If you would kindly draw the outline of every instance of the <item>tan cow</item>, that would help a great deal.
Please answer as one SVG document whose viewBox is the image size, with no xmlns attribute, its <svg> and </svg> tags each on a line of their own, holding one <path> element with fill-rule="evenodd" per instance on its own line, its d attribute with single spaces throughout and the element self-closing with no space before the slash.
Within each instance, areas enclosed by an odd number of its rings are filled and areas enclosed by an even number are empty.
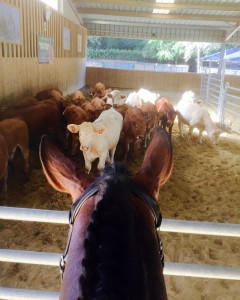
<svg viewBox="0 0 240 300">
<path fill-rule="evenodd" d="M 32 105 L 24 107 L 16 107 L 14 106 L 10 107 L 5 111 L 0 112 L 0 120 L 17 117 L 21 117 L 27 124 L 29 132 L 29 137 L 31 145 L 34 148 L 39 145 L 40 139 L 43 134 L 48 134 L 56 137 L 57 141 L 61 143 L 66 148 L 66 127 L 63 122 L 63 117 L 55 101 L 49 100 L 42 100 L 36 105 Z"/>
<path fill-rule="evenodd" d="M 162 98 L 158 99 L 155 105 L 156 105 L 157 111 L 159 115 L 160 126 L 166 130 L 168 128 L 169 135 L 171 138 L 172 130 L 176 116 L 177 115 L 175 110 L 173 106 L 167 98 L 161 97 Z"/>
<path fill-rule="evenodd" d="M 151 134 L 153 130 L 158 124 L 158 113 L 156 107 L 153 103 L 149 102 L 143 102 L 141 108 L 140 108 L 143 112 L 145 116 L 146 122 L 146 129 L 144 137 L 144 148 L 147 148 L 147 144 L 150 142 L 151 138 Z"/>
<path fill-rule="evenodd" d="M 24 171 L 27 172 L 29 168 L 29 147 L 28 149 L 29 141 L 29 136 L 27 124 L 22 120 L 18 118 L 12 118 L 10 119 L 6 119 L 2 121 L 0 121 L 0 133 L 5 139 L 7 145 L 8 153 L 10 160 L 13 160 L 15 152 L 17 147 L 19 147 L 23 156 L 25 162 Z"/>
<path fill-rule="evenodd" d="M 91 117 L 89 117 L 88 113 L 82 108 L 78 106 L 74 105 L 73 105 L 66 107 L 66 108 L 63 113 L 65 119 L 67 124 L 76 124 L 80 125 L 82 123 L 87 121 L 91 121 Z M 71 133 L 72 140 L 71 151 L 71 155 L 75 155 L 76 154 L 76 150 L 79 143 L 79 138 L 77 133 Z"/>
<path fill-rule="evenodd" d="M 144 137 L 146 129 L 146 120 L 145 116 L 143 112 L 140 108 L 134 107 L 130 107 L 126 112 L 123 122 L 123 149 L 124 147 L 123 153 L 123 157 L 126 161 L 130 146 L 134 152 L 136 151 L 141 141 Z"/>
</svg>

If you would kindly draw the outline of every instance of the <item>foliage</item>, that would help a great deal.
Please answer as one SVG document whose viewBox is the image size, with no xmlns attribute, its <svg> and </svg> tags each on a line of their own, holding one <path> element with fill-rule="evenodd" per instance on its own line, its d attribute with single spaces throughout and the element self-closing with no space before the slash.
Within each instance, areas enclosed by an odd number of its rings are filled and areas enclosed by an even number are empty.
<svg viewBox="0 0 240 300">
<path fill-rule="evenodd" d="M 100 37 L 88 37 L 88 58 L 103 59 L 130 60 L 146 62 L 162 63 L 181 64 L 185 63 L 189 64 L 191 70 L 196 70 L 196 62 L 197 58 L 209 55 L 221 51 L 221 44 L 203 43 L 193 42 L 195 43 L 186 42 L 182 42 L 154 40 L 143 40 Z M 227 48 L 233 47 L 233 45 L 227 45 Z"/>
<path fill-rule="evenodd" d="M 136 61 L 141 61 L 143 57 L 142 58 L 142 54 L 140 50 L 125 50 L 111 49 L 101 50 L 97 49 L 97 50 L 89 48 L 88 51 L 88 58 L 93 59 L 108 59 L 117 60 Z"/>
</svg>

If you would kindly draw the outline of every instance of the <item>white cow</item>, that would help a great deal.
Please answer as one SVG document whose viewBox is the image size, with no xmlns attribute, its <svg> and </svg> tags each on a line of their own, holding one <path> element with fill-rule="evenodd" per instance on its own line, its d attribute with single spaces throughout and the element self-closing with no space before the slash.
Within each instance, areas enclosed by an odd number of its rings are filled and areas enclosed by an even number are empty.
<svg viewBox="0 0 240 300">
<path fill-rule="evenodd" d="M 141 108 L 143 102 L 149 102 L 155 105 L 156 100 L 160 97 L 160 94 L 154 93 L 151 92 L 145 89 L 141 88 L 138 92 L 135 92 L 135 91 L 129 94 L 125 102 L 125 104 L 126 104 L 132 107 L 136 107 Z"/>
<path fill-rule="evenodd" d="M 141 87 L 137 93 L 137 94 L 141 96 L 140 97 L 143 102 L 149 102 L 154 104 L 155 105 L 156 100 L 159 99 L 160 95 L 160 94 L 155 93 L 151 92 L 148 90 L 142 88 Z"/>
<path fill-rule="evenodd" d="M 80 125 L 72 124 L 68 124 L 67 129 L 73 133 L 79 132 L 80 150 L 82 150 L 85 162 L 85 168 L 88 174 L 91 169 L 91 164 L 95 159 L 99 158 L 99 162 L 97 167 L 99 171 L 103 170 L 105 166 L 106 160 L 113 164 L 115 151 L 117 146 L 122 128 L 123 122 L 123 118 L 121 114 L 117 112 L 114 108 L 110 108 L 109 110 L 103 111 L 97 119 L 93 123 L 89 122 L 84 122 Z"/>
<path fill-rule="evenodd" d="M 132 107 L 136 107 L 140 108 L 142 105 L 142 101 L 140 95 L 134 91 L 135 92 L 130 93 L 127 98 L 125 102 L 125 104 L 130 106 Z"/>
<path fill-rule="evenodd" d="M 202 100 L 198 99 L 196 94 L 192 91 L 190 90 L 185 92 L 184 92 L 180 101 L 183 102 L 187 102 L 201 104 L 202 102 Z"/>
<path fill-rule="evenodd" d="M 103 98 L 101 99 L 106 100 L 107 105 L 108 104 L 117 106 L 122 105 L 124 104 L 126 99 L 126 95 L 122 94 L 119 90 L 113 90 L 113 91 L 109 93 Z"/>
<path fill-rule="evenodd" d="M 178 124 L 179 126 L 180 134 L 183 138 L 183 124 L 189 125 L 188 140 L 189 140 L 194 128 L 198 128 L 199 130 L 199 137 L 198 139 L 199 143 L 202 143 L 202 133 L 203 131 L 207 131 L 207 133 L 210 139 L 213 144 L 218 144 L 220 135 L 223 132 L 219 129 L 218 129 L 212 120 L 209 113 L 206 109 L 195 103 L 192 103 L 188 101 L 183 101 L 181 100 L 177 105 Z"/>
</svg>

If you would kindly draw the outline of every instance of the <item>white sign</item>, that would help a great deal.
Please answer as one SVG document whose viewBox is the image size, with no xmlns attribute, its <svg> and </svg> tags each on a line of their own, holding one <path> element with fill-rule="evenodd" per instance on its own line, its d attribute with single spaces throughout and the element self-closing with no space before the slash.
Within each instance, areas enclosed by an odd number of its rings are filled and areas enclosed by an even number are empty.
<svg viewBox="0 0 240 300">
<path fill-rule="evenodd" d="M 8 42 L 13 43 L 20 44 L 21 42 L 20 20 L 20 12 L 19 8 L 16 7 L 2 2 L 0 2 L 0 41 Z"/>
<path fill-rule="evenodd" d="M 69 29 L 65 27 L 64 26 L 63 35 L 63 44 L 64 42 L 63 46 L 64 50 L 70 50 L 70 29 Z"/>
</svg>

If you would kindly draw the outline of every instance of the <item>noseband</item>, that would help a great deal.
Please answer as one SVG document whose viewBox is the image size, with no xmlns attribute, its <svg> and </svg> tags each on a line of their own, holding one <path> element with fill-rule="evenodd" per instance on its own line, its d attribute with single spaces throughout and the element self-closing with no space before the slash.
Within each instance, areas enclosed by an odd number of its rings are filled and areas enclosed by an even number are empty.
<svg viewBox="0 0 240 300">
<path fill-rule="evenodd" d="M 87 200 L 98 192 L 100 183 L 105 179 L 112 177 L 112 174 L 105 174 L 97 179 L 91 184 L 89 186 L 82 194 L 73 204 L 69 213 L 69 224 L 70 226 L 66 248 L 64 253 L 60 259 L 60 268 L 61 276 L 63 279 L 63 274 L 65 269 L 66 261 L 71 239 L 73 227 L 74 222 L 78 213 L 82 206 Z M 146 203 L 150 210 L 153 216 L 156 230 L 160 227 L 162 221 L 162 217 L 159 205 L 155 199 L 139 184 L 127 175 L 118 174 L 114 174 L 114 177 L 124 185 L 132 192 L 138 196 Z M 162 243 L 161 239 L 159 238 L 157 233 L 158 240 L 160 259 L 163 267 L 164 265 L 164 259 Z"/>
</svg>

